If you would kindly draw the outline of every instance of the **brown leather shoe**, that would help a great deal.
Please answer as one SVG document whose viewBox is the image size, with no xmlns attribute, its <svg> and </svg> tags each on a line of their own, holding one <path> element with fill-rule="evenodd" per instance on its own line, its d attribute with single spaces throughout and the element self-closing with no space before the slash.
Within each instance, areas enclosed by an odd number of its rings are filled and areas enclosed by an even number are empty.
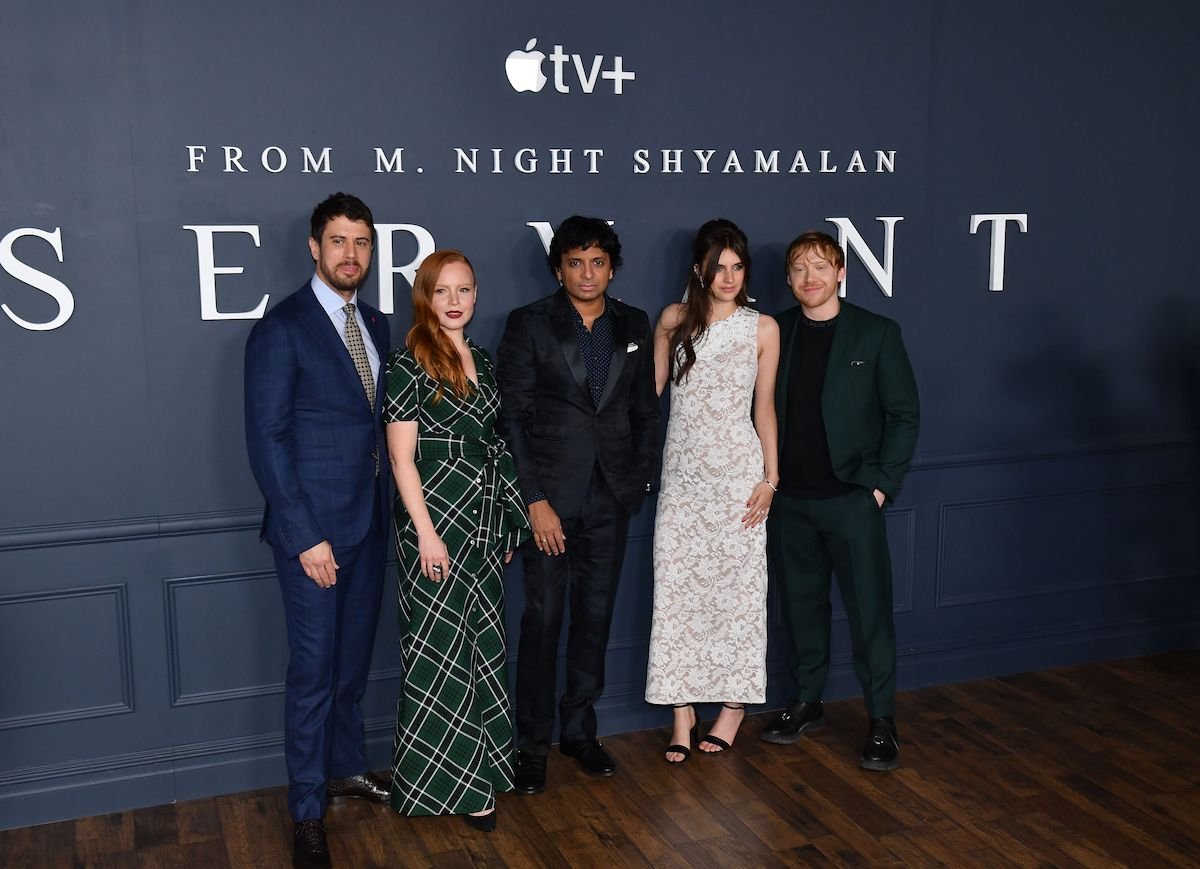
<svg viewBox="0 0 1200 869">
<path fill-rule="evenodd" d="M 294 834 L 293 869 L 313 869 L 313 867 L 328 867 L 332 866 L 330 853 L 328 849 L 325 830 L 321 821 L 315 819 L 300 821 L 295 824 Z"/>
<path fill-rule="evenodd" d="M 385 804 L 389 802 L 390 794 L 390 781 L 375 773 L 368 772 L 341 779 L 331 779 L 328 784 L 328 795 L 331 802 L 339 803 L 348 798 L 356 798 Z"/>
</svg>

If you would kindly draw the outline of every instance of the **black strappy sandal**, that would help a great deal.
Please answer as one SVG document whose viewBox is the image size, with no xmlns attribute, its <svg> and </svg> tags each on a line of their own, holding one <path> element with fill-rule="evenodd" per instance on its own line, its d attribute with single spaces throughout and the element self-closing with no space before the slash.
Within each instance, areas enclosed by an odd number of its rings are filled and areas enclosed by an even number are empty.
<svg viewBox="0 0 1200 869">
<path fill-rule="evenodd" d="M 664 758 L 668 764 L 681 764 L 687 762 L 693 752 L 690 747 L 677 744 L 671 744 L 666 747 L 664 754 L 669 753 L 678 753 L 683 755 L 682 760 L 674 761 Z M 696 743 L 698 735 L 698 719 L 692 704 L 674 704 L 673 708 L 691 708 L 693 713 L 693 724 L 689 734 L 689 738 L 690 742 Z"/>
<path fill-rule="evenodd" d="M 732 744 L 719 737 L 713 736 L 711 732 L 699 742 L 705 742 L 718 747 L 718 751 L 703 753 L 710 754 L 720 753 L 731 749 Z M 729 709 L 740 709 L 744 711 L 746 705 L 742 704 L 736 704 L 722 703 L 723 707 Z M 739 722 L 738 728 L 739 730 L 742 722 Z M 745 714 L 742 720 L 744 723 Z"/>
</svg>

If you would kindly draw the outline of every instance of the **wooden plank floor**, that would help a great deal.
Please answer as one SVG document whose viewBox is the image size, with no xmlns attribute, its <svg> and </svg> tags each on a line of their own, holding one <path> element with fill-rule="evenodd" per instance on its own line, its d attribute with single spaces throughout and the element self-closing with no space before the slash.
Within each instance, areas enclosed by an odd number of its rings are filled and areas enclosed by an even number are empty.
<svg viewBox="0 0 1200 869">
<path fill-rule="evenodd" d="M 665 728 L 606 739 L 621 769 L 613 779 L 591 780 L 556 752 L 551 758 L 548 791 L 537 797 L 501 796 L 499 831 L 490 835 L 471 831 L 456 818 L 401 819 L 382 806 L 353 803 L 331 809 L 325 820 L 339 867 L 456 866 L 935 866 L 1200 866 L 1200 651 L 1187 651 L 905 692 L 898 699 L 903 768 L 888 774 L 862 772 L 856 762 L 866 726 L 858 700 L 827 705 L 827 728 L 793 746 L 772 746 L 756 739 L 766 714 L 749 719 L 731 752 L 718 756 L 694 755 L 688 764 L 671 767 L 660 759 L 669 733 Z M 269 789 L 0 833 L 0 866 L 278 867 L 290 865 L 290 830 L 283 789 Z"/>
</svg>

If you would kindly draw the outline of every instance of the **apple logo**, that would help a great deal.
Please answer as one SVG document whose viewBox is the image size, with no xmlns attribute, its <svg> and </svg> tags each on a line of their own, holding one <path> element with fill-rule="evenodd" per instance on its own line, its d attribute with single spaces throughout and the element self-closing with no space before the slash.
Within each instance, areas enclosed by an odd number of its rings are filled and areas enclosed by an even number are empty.
<svg viewBox="0 0 1200 869">
<path fill-rule="evenodd" d="M 524 51 L 517 50 L 510 53 L 505 61 L 505 71 L 511 86 L 518 92 L 538 92 L 545 86 L 547 79 L 540 67 L 546 56 L 543 52 L 533 50 L 537 41 L 536 37 L 529 40 Z"/>
</svg>

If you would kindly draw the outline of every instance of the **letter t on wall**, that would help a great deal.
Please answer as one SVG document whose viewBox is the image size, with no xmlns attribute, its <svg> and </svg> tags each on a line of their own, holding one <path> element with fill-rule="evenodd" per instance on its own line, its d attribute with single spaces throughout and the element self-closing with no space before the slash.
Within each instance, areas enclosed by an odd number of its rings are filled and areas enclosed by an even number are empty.
<svg viewBox="0 0 1200 869">
<path fill-rule="evenodd" d="M 1007 222 L 1016 222 L 1021 233 L 1027 233 L 1027 213 L 998 213 L 996 214 L 975 214 L 971 216 L 970 234 L 976 234 L 980 224 L 992 222 L 988 289 L 992 292 L 1003 292 L 1004 264 Z"/>
</svg>

